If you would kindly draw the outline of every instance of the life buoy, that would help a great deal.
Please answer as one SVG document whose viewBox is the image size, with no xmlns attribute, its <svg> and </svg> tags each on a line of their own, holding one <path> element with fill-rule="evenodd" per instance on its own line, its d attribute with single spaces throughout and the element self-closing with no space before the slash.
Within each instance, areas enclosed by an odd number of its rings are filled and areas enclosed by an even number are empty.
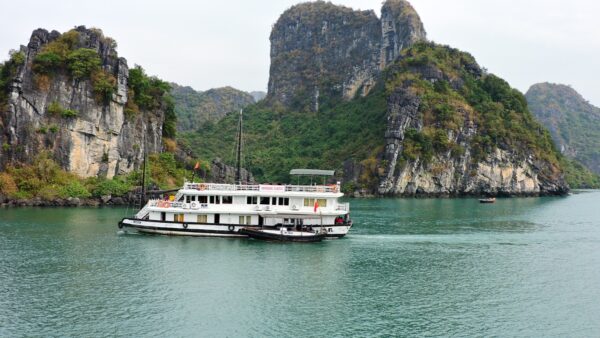
<svg viewBox="0 0 600 338">
<path fill-rule="evenodd" d="M 231 225 L 229 225 L 228 228 L 229 231 L 232 232 L 235 230 L 235 226 Z"/>
<path fill-rule="evenodd" d="M 188 224 L 187 223 L 183 223 L 183 228 L 186 229 L 188 228 Z"/>
<path fill-rule="evenodd" d="M 194 202 L 196 201 L 192 202 L 191 203 L 190 205 L 192 209 L 198 209 L 199 205 L 198 206 L 198 202 Z"/>
</svg>

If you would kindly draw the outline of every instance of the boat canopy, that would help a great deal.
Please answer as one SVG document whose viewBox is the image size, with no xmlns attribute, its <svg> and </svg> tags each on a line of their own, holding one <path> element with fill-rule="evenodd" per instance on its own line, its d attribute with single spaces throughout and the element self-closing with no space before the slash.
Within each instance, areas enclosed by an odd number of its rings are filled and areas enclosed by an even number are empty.
<svg viewBox="0 0 600 338">
<path fill-rule="evenodd" d="M 315 176 L 333 176 L 335 171 L 333 170 L 329 170 L 309 169 L 293 169 L 290 171 L 290 175 L 294 175 Z"/>
</svg>

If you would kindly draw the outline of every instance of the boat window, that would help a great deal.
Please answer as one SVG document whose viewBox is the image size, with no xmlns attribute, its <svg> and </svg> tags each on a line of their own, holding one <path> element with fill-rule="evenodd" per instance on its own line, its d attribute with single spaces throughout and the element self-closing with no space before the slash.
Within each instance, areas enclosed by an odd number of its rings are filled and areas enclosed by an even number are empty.
<svg viewBox="0 0 600 338">
<path fill-rule="evenodd" d="M 239 216 L 239 224 L 243 224 L 250 225 L 251 223 L 251 216 Z"/>
<path fill-rule="evenodd" d="M 177 222 L 183 222 L 184 220 L 184 214 L 174 214 L 174 221 Z"/>
<path fill-rule="evenodd" d="M 247 196 L 247 204 L 257 204 L 258 201 L 257 196 Z"/>
<path fill-rule="evenodd" d="M 208 196 L 198 196 L 198 202 L 201 203 L 207 203 L 208 199 Z"/>
<path fill-rule="evenodd" d="M 289 198 L 285 198 L 281 197 L 280 196 L 278 205 L 289 205 Z"/>
<path fill-rule="evenodd" d="M 260 204 L 263 205 L 269 205 L 270 197 L 261 197 L 260 200 Z"/>
<path fill-rule="evenodd" d="M 210 203 L 213 204 L 220 204 L 220 196 L 210 196 Z"/>
<path fill-rule="evenodd" d="M 214 217 L 214 224 L 220 224 L 220 214 L 215 214 Z"/>
<path fill-rule="evenodd" d="M 202 223 L 207 223 L 207 215 L 197 215 L 197 222 Z"/>
<path fill-rule="evenodd" d="M 165 221 L 166 219 L 166 214 L 165 212 L 161 212 L 161 221 Z"/>
<path fill-rule="evenodd" d="M 185 197 L 186 201 L 186 203 L 190 203 L 191 201 L 191 196 L 190 195 L 186 195 Z"/>
<path fill-rule="evenodd" d="M 271 205 L 277 205 L 277 199 L 276 197 L 272 197 L 271 202 L 272 200 Z"/>
<path fill-rule="evenodd" d="M 327 199 L 319 199 L 317 200 L 318 202 L 319 207 L 327 207 Z"/>
<path fill-rule="evenodd" d="M 251 216 L 246 216 L 246 223 L 244 224 L 249 225 L 251 224 Z"/>
<path fill-rule="evenodd" d="M 232 196 L 222 196 L 222 203 L 225 204 L 232 204 L 233 198 Z"/>
<path fill-rule="evenodd" d="M 310 207 L 314 206 L 314 199 L 312 198 L 305 198 L 304 201 L 304 206 L 306 207 Z"/>
</svg>

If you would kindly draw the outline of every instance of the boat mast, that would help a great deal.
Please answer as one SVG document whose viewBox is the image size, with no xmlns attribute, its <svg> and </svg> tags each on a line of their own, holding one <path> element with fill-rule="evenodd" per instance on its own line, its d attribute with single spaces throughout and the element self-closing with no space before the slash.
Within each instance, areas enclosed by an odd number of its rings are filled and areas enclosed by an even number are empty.
<svg viewBox="0 0 600 338">
<path fill-rule="evenodd" d="M 142 174 L 142 183 L 140 201 L 140 208 L 143 208 L 145 203 L 146 189 L 145 177 L 146 173 L 146 161 L 147 155 L 146 150 L 147 152 L 145 138 L 145 134 L 144 132 L 143 141 L 143 153 Z"/>
<path fill-rule="evenodd" d="M 238 132 L 237 148 L 236 161 L 236 181 L 238 184 L 242 184 L 241 179 L 241 164 L 242 142 L 242 119 L 243 111 L 244 110 L 240 109 L 239 121 Z"/>
</svg>

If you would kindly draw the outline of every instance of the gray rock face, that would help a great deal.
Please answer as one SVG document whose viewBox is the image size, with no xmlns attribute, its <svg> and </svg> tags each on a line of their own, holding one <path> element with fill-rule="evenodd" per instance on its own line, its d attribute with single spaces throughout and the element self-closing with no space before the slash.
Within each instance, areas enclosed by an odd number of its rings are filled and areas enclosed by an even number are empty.
<svg viewBox="0 0 600 338">
<path fill-rule="evenodd" d="M 211 164 L 210 176 L 207 181 L 209 182 L 226 183 L 232 184 L 235 183 L 236 173 L 236 168 L 232 166 L 227 165 L 218 158 L 213 160 Z M 247 169 L 242 168 L 240 172 L 242 182 L 246 182 L 249 184 L 254 184 L 255 182 L 254 178 L 251 173 L 246 170 Z"/>
<path fill-rule="evenodd" d="M 417 41 L 426 39 L 426 34 L 418 15 L 406 0 L 388 0 L 383 4 L 381 20 L 371 11 L 358 11 L 320 1 L 293 6 L 282 14 L 271 32 L 271 64 L 267 100 L 270 104 L 316 111 L 323 98 L 332 99 L 340 98 L 351 99 L 358 95 L 366 95 L 372 88 L 380 71 L 399 57 L 400 51 Z"/>
<path fill-rule="evenodd" d="M 0 133 L 0 143 L 7 144 L 9 148 L 0 159 L 0 169 L 13 161 L 28 162 L 42 151 L 50 151 L 63 168 L 84 177 L 93 176 L 104 176 L 109 178 L 115 175 L 129 172 L 141 165 L 144 149 L 144 140 L 149 152 L 159 152 L 162 147 L 162 127 L 164 119 L 164 112 L 160 110 L 143 113 L 129 119 L 124 116 L 124 108 L 127 101 L 128 66 L 126 59 L 118 57 L 113 39 L 105 38 L 99 30 L 86 28 L 82 26 L 75 29 L 78 33 L 77 47 L 93 49 L 100 55 L 102 69 L 117 79 L 116 90 L 111 99 L 103 104 L 96 101 L 92 84 L 89 79 L 78 80 L 61 73 L 54 74 L 47 85 L 40 87 L 36 73 L 32 69 L 33 60 L 45 45 L 59 38 L 60 32 L 38 29 L 33 32 L 29 44 L 20 48 L 27 59 L 13 82 L 7 111 L 0 112 L 0 122 L 3 127 Z M 64 108 L 76 111 L 79 115 L 69 118 L 50 114 L 47 109 L 54 101 Z"/>
<path fill-rule="evenodd" d="M 426 33 L 423 25 L 417 13 L 414 9 L 407 1 L 401 0 L 389 0 L 384 3 L 381 12 L 381 24 L 382 36 L 381 49 L 380 53 L 381 57 L 380 68 L 384 68 L 387 65 L 395 61 L 400 55 L 401 50 L 410 46 L 418 41 L 426 39 Z"/>
<path fill-rule="evenodd" d="M 418 95 L 407 88 L 399 87 L 388 97 L 388 121 L 385 136 L 386 143 L 383 158 L 383 174 L 379 179 L 378 193 L 382 195 L 421 196 L 494 195 L 536 195 L 563 194 L 569 190 L 563 178 L 550 177 L 546 174 L 549 164 L 535 159 L 531 154 L 524 156 L 515 149 L 496 149 L 480 161 L 473 161 L 471 141 L 479 132 L 475 121 L 466 119 L 457 132 L 451 130 L 447 132 L 448 139 L 463 148 L 465 152 L 459 155 L 453 154 L 450 150 L 445 153 L 436 155 L 426 164 L 419 158 L 412 161 L 399 160 L 402 154 L 405 134 L 408 129 L 422 130 L 424 124 L 422 114 L 418 113 L 421 100 Z M 425 67 L 421 71 L 423 76 L 431 81 L 436 79 L 426 76 L 439 73 Z"/>
</svg>

